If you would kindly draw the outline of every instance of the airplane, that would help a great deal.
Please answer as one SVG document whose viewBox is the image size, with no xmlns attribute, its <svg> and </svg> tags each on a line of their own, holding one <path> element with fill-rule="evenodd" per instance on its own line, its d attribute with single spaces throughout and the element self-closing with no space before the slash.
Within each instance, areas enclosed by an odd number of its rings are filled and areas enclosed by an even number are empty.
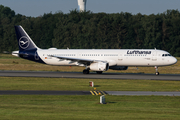
<svg viewBox="0 0 180 120">
<path fill-rule="evenodd" d="M 102 72 L 109 70 L 107 69 L 118 70 L 127 70 L 129 66 L 140 67 L 138 66 L 150 67 L 154 66 L 156 70 L 155 75 L 159 75 L 158 68 L 158 67 L 163 66 L 167 66 L 175 64 L 177 61 L 177 59 L 169 54 L 167 51 L 155 49 L 68 49 L 70 48 L 64 49 L 59 49 L 55 48 L 43 49 L 38 48 L 36 45 L 23 28 L 23 27 L 19 25 L 20 26 L 15 26 L 15 28 L 19 49 L 19 51 L 14 51 L 13 50 L 12 55 L 25 59 L 41 63 L 50 65 L 65 66 L 82 66 L 86 68 L 83 70 L 83 74 L 89 74 L 89 70 L 96 71 L 97 74 L 102 74 Z"/>
</svg>

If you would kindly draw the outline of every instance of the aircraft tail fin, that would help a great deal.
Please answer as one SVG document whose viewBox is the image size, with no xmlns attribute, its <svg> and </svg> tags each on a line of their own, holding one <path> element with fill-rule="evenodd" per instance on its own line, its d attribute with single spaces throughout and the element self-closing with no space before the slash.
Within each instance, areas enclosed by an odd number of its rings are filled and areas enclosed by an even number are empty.
<svg viewBox="0 0 180 120">
<path fill-rule="evenodd" d="M 18 43 L 19 49 L 21 51 L 29 50 L 34 49 L 39 49 L 32 40 L 26 32 L 22 27 L 23 26 L 15 26 L 16 35 Z"/>
</svg>

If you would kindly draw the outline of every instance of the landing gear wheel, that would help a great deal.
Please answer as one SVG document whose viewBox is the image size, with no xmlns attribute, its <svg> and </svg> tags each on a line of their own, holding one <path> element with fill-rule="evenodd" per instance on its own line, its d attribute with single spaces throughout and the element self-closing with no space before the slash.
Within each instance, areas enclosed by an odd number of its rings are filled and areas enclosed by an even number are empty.
<svg viewBox="0 0 180 120">
<path fill-rule="evenodd" d="M 156 72 L 155 75 L 159 75 L 159 72 Z"/>
<path fill-rule="evenodd" d="M 89 70 L 85 70 L 87 69 L 83 70 L 83 74 L 89 74 Z"/>
<path fill-rule="evenodd" d="M 158 68 L 159 67 L 155 66 L 156 71 L 155 75 L 159 75 Z"/>
<path fill-rule="evenodd" d="M 96 71 L 97 74 L 102 74 L 102 71 Z"/>
</svg>

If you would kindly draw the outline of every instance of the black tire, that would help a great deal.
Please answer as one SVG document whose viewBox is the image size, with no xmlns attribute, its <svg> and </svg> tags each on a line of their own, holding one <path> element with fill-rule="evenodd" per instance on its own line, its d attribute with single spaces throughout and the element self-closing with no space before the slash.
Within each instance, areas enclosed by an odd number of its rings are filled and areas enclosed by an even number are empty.
<svg viewBox="0 0 180 120">
<path fill-rule="evenodd" d="M 156 72 L 155 75 L 159 75 L 159 72 Z"/>
<path fill-rule="evenodd" d="M 83 70 L 83 74 L 89 74 L 89 70 Z"/>
<path fill-rule="evenodd" d="M 96 71 L 97 74 L 102 74 L 102 71 Z"/>
</svg>

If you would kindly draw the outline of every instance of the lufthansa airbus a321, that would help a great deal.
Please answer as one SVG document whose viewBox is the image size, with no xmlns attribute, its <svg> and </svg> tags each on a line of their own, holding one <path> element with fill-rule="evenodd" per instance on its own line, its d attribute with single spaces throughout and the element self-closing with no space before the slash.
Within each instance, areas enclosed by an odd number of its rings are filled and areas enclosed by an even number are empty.
<svg viewBox="0 0 180 120">
<path fill-rule="evenodd" d="M 129 66 L 137 66 L 152 67 L 152 66 L 156 68 L 156 70 L 155 74 L 159 76 L 158 67 L 161 66 L 166 66 L 175 64 L 178 60 L 176 58 L 172 56 L 167 52 L 163 50 L 151 49 L 55 49 L 57 48 L 42 49 L 38 48 L 29 36 L 22 27 L 23 26 L 15 26 L 15 28 L 19 49 L 19 51 L 13 51 L 12 54 L 13 55 L 26 59 L 33 61 L 50 65 L 67 66 L 84 66 L 85 68 L 83 71 L 84 74 L 89 74 L 89 70 L 96 71 L 100 75 L 103 71 L 107 71 L 108 69 L 117 70 L 127 70 Z"/>
</svg>

